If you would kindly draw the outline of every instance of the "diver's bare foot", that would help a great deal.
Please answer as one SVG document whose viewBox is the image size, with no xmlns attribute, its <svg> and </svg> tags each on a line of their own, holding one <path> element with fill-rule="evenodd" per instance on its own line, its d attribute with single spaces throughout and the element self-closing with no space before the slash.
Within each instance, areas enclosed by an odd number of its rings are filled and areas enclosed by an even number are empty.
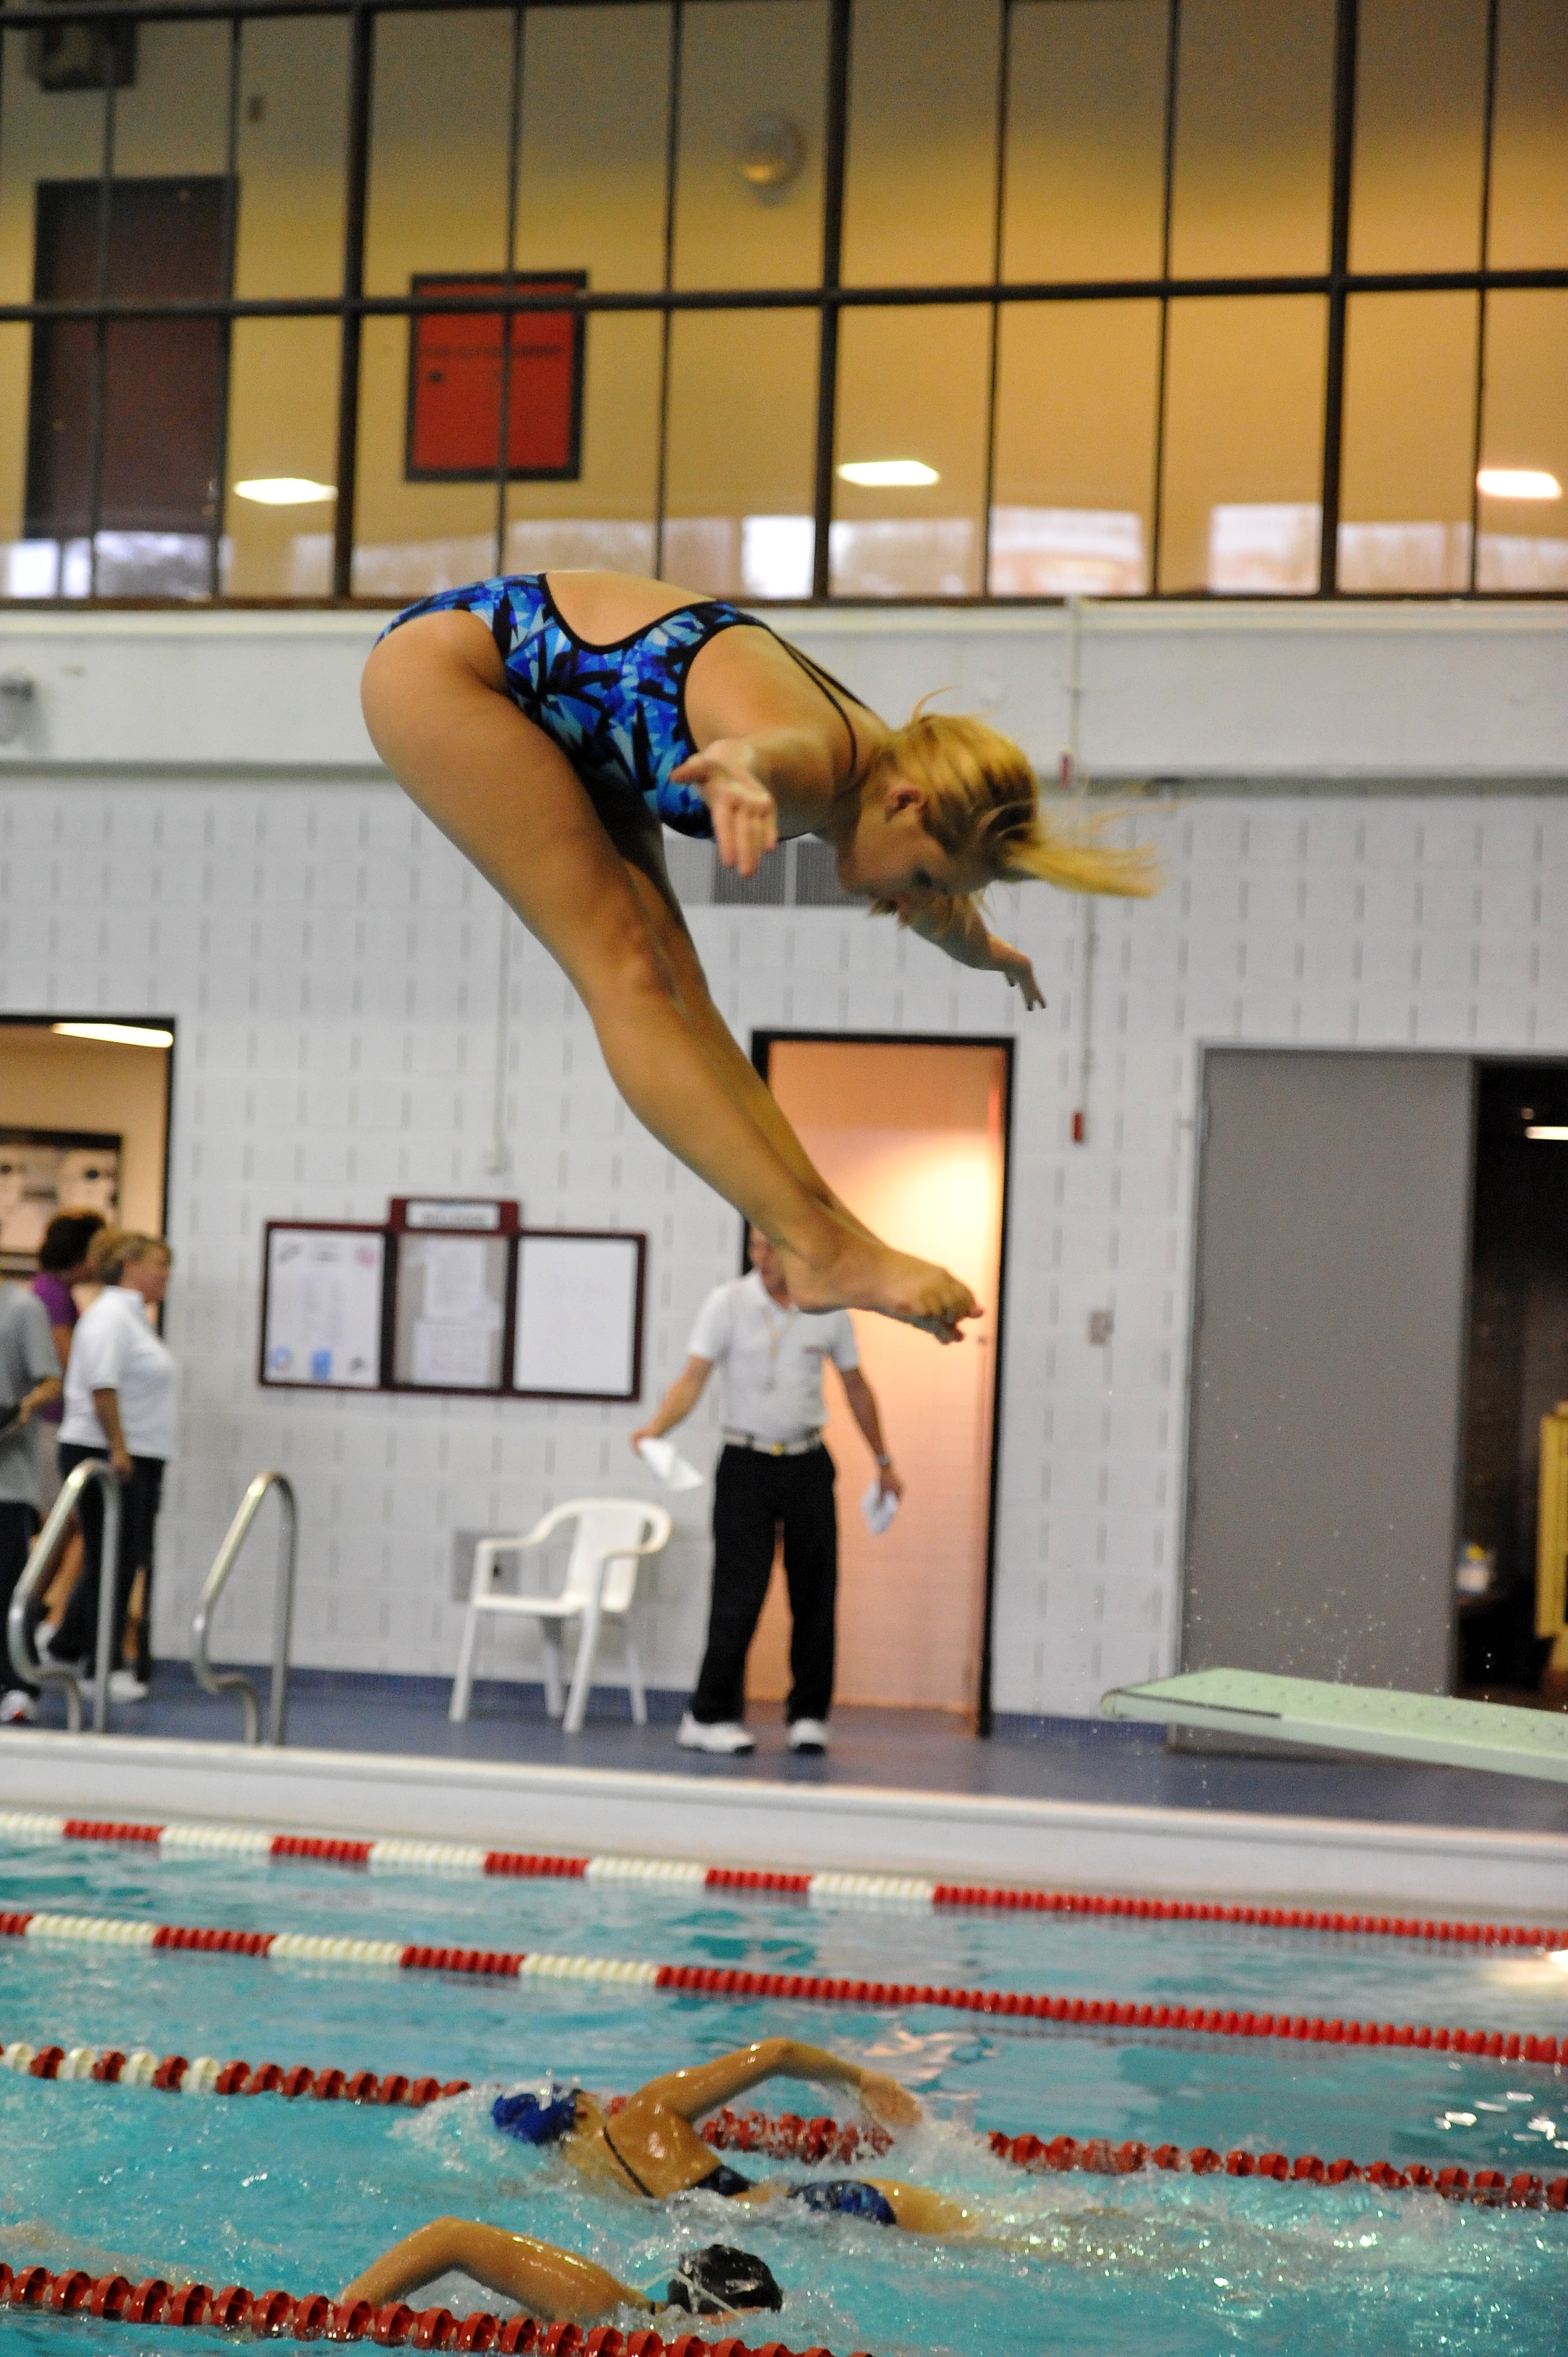
<svg viewBox="0 0 1568 2357">
<path fill-rule="evenodd" d="M 875 1238 L 841 1230 L 838 1244 L 826 1258 L 811 1262 L 781 1248 L 790 1296 L 801 1309 L 863 1308 L 920 1327 L 944 1343 L 961 1340 L 961 1321 L 981 1314 L 971 1290 L 961 1280 L 938 1265 L 894 1250 Z"/>
</svg>

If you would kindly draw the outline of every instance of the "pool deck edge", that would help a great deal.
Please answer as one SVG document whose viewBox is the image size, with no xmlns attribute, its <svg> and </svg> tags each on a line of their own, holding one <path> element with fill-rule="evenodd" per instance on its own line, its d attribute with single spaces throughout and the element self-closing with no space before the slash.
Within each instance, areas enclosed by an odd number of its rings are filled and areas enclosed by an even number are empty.
<svg viewBox="0 0 1568 2357">
<path fill-rule="evenodd" d="M 1568 1904 L 1568 1834 L 832 1785 L 297 1749 L 277 1750 L 173 1738 L 81 1736 L 9 1728 L 0 1743 L 0 1799 L 6 1806 L 231 1822 L 343 1835 L 389 1835 L 566 1852 L 607 1851 L 793 1870 L 832 1869 L 1289 1903 L 1422 1906 L 1461 1916 L 1501 1911 L 1555 1921 Z"/>
</svg>

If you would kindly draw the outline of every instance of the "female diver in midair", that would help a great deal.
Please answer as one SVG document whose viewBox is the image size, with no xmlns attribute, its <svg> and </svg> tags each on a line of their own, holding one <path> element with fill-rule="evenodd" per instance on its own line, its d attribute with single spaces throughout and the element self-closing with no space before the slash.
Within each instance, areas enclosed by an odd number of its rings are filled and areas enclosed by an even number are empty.
<svg viewBox="0 0 1568 2357">
<path fill-rule="evenodd" d="M 1001 973 L 1030 1006 L 1042 1003 L 1029 958 L 989 931 L 977 901 L 992 882 L 1037 877 L 1071 889 L 1144 894 L 1154 888 L 1144 856 L 1053 834 L 1039 811 L 1036 779 L 1020 749 L 978 721 L 930 716 L 895 729 L 744 610 L 629 575 L 571 573 L 496 578 L 424 600 L 389 626 L 366 665 L 362 704 L 375 747 L 413 799 L 477 866 L 567 974 L 586 1006 L 615 1085 L 643 1125 L 776 1243 L 793 1297 L 803 1308 L 864 1308 L 918 1324 L 950 1342 L 977 1308 L 969 1288 L 945 1270 L 893 1249 L 868 1232 L 824 1182 L 714 1006 L 662 860 L 660 824 L 715 838 L 720 859 L 747 877 L 779 839 L 813 833 L 832 846 L 840 882 L 966 965 Z"/>
</svg>

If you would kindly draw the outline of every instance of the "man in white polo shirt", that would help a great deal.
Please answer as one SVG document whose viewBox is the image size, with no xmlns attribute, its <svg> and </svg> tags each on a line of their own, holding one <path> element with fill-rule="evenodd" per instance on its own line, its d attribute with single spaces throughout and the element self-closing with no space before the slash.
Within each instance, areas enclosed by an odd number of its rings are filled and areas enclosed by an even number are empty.
<svg viewBox="0 0 1568 2357">
<path fill-rule="evenodd" d="M 755 1227 L 748 1234 L 751 1273 L 715 1288 L 703 1303 L 693 1331 L 686 1365 L 649 1422 L 632 1436 L 632 1444 L 667 1433 L 694 1408 L 714 1364 L 724 1369 L 725 1445 L 714 1476 L 714 1561 L 708 1640 L 699 1681 L 677 1737 L 682 1747 L 725 1754 L 750 1752 L 756 1743 L 744 1724 L 745 1662 L 764 1603 L 780 1525 L 792 1622 L 788 1739 L 792 1751 L 825 1752 L 833 1680 L 837 1549 L 833 1462 L 823 1442 L 822 1360 L 831 1358 L 840 1374 L 852 1412 L 875 1458 L 882 1493 L 900 1497 L 904 1487 L 884 1446 L 876 1401 L 860 1369 L 853 1325 L 847 1312 L 803 1313 L 791 1302 L 779 1254 Z"/>
</svg>

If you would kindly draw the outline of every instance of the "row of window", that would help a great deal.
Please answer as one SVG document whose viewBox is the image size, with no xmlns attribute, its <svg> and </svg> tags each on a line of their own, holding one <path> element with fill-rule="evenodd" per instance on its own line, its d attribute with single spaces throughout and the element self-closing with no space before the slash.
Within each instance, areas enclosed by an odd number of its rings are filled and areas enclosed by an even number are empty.
<svg viewBox="0 0 1568 2357">
<path fill-rule="evenodd" d="M 146 595 L 403 599 L 490 569 L 604 563 L 746 597 L 1568 589 L 1568 9 L 1558 0 L 628 0 L 622 5 L 376 14 L 30 28 L 0 36 L 0 391 L 27 460 L 0 489 L 0 589 L 13 597 Z M 149 316 L 90 316 L 103 300 Z"/>
</svg>

